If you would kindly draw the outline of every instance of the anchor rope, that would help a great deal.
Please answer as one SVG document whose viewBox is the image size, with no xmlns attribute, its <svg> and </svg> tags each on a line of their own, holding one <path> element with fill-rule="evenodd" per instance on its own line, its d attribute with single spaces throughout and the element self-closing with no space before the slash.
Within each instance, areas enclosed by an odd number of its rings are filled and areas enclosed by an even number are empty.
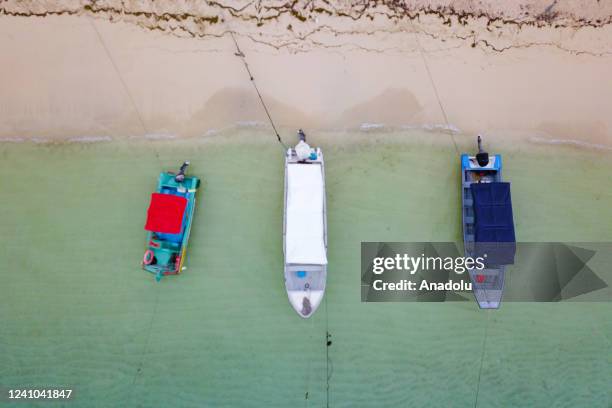
<svg viewBox="0 0 612 408">
<path fill-rule="evenodd" d="M 481 381 L 481 376 L 483 368 L 485 351 L 486 349 L 486 345 L 488 334 L 489 320 L 491 312 L 489 308 L 487 311 L 487 317 L 486 321 L 481 352 L 479 372 L 478 373 L 478 378 L 476 391 L 474 404 L 474 408 L 477 408 L 478 404 L 479 392 Z"/>
<path fill-rule="evenodd" d="M 101 34 L 92 19 L 90 17 L 88 20 L 92 27 L 114 70 L 120 82 L 122 87 L 128 98 L 143 130 L 145 135 L 150 134 L 142 115 L 135 102 L 135 100 L 126 83 L 116 63 Z M 152 145 L 155 156 L 161 170 L 163 170 L 163 166 L 161 160 L 158 150 Z"/>
<path fill-rule="evenodd" d="M 329 353 L 329 349 L 332 345 L 331 336 L 329 329 L 329 320 L 327 296 L 325 296 L 325 310 L 326 332 L 325 344 L 326 348 L 326 408 L 329 408 L 330 404 L 330 382 L 333 372 L 333 364 Z"/>
<path fill-rule="evenodd" d="M 151 337 L 152 335 L 155 318 L 158 308 L 160 294 L 159 296 L 160 289 L 158 288 L 162 285 L 156 284 L 154 289 L 155 293 L 155 297 L 153 309 L 151 314 L 151 318 L 147 329 L 145 343 L 142 353 L 139 360 L 137 369 L 132 380 L 132 385 L 136 384 L 136 382 L 139 376 L 144 375 L 142 373 L 145 360 L 149 350 Z"/>
<path fill-rule="evenodd" d="M 274 122 L 267 106 L 260 92 L 253 75 L 246 60 L 246 56 L 242 50 L 241 50 L 233 32 L 230 30 L 229 32 L 234 43 L 236 48 L 236 56 L 240 57 L 251 82 L 258 96 L 260 102 L 268 118 L 270 124 L 273 130 L 278 141 L 282 146 L 285 151 L 288 149 L 288 146 L 283 142 Z"/>
<path fill-rule="evenodd" d="M 88 19 L 101 45 L 110 61 L 121 84 L 131 103 L 141 125 L 146 135 L 148 131 L 147 127 L 131 93 L 124 80 L 119 69 L 103 39 L 101 34 L 92 20 Z M 142 375 L 143 368 L 150 344 L 154 323 L 158 308 L 160 293 L 159 285 L 155 285 L 155 293 L 151 318 L 147 327 L 146 331 L 145 346 L 139 359 L 137 368 L 132 379 L 132 385 L 136 384 L 138 377 Z M 159 153 L 155 147 L 152 147 L 159 165 L 163 169 Z"/>
<path fill-rule="evenodd" d="M 444 119 L 446 125 L 446 129 L 453 143 L 456 153 L 459 154 L 460 153 L 455 139 L 452 131 L 451 130 L 450 125 L 447 114 L 440 97 L 432 74 L 426 58 L 425 53 L 418 38 L 417 31 L 413 23 L 413 31 L 414 35 L 419 51 L 421 57 L 436 98 L 440 109 Z"/>
<path fill-rule="evenodd" d="M 305 403 L 304 407 L 309 407 L 310 388 L 310 384 L 311 372 L 310 374 L 312 358 L 311 360 L 309 357 L 307 365 L 306 380 Z M 309 343 L 313 345 L 314 319 L 310 319 L 310 330 Z"/>
</svg>

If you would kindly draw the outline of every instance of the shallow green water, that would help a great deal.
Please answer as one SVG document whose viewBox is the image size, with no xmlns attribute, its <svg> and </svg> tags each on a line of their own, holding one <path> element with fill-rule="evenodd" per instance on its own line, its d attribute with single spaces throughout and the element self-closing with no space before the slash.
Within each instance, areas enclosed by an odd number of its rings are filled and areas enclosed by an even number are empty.
<svg viewBox="0 0 612 408">
<path fill-rule="evenodd" d="M 500 311 L 480 311 L 473 302 L 360 304 L 360 241 L 448 241 L 460 239 L 458 156 L 452 146 L 439 142 L 401 142 L 406 135 L 339 136 L 325 147 L 329 230 L 329 276 L 325 302 L 311 320 L 301 320 L 287 302 L 282 275 L 282 198 L 283 156 L 278 144 L 239 133 L 223 141 L 123 142 L 57 145 L 0 144 L 0 300 L 0 387 L 68 386 L 74 389 L 74 400 L 66 406 L 152 406 L 373 407 L 386 406 L 453 407 L 568 406 L 609 407 L 612 403 L 612 303 L 577 302 L 541 304 L 505 303 Z M 504 151 L 505 176 L 512 181 L 517 235 L 520 241 L 612 241 L 611 155 L 540 147 L 531 152 L 517 147 Z M 191 172 L 204 178 L 195 220 L 186 273 L 157 283 L 140 268 L 145 236 L 143 227 L 148 199 L 160 170 L 177 167 L 185 159 L 192 161 Z M 331 334 L 332 345 L 326 348 L 326 330 Z M 612 284 L 609 271 L 602 277 Z"/>
</svg>

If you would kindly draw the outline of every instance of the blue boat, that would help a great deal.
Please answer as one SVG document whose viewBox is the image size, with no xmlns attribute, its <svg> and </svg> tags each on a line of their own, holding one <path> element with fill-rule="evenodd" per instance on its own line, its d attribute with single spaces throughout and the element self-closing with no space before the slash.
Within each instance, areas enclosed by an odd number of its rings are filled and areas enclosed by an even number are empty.
<svg viewBox="0 0 612 408">
<path fill-rule="evenodd" d="M 468 270 L 474 295 L 480 308 L 487 309 L 496 309 L 500 307 L 503 295 L 506 266 L 514 263 L 514 257 L 516 250 L 516 243 L 510 191 L 510 184 L 502 180 L 502 157 L 498 154 L 490 156 L 483 150 L 481 137 L 478 135 L 478 153 L 474 156 L 467 154 L 461 155 L 463 237 L 465 257 L 483 258 L 484 268 Z"/>
<path fill-rule="evenodd" d="M 184 174 L 190 162 L 184 162 L 178 173 L 162 172 L 159 176 L 156 192 L 151 195 L 151 199 L 147 214 L 147 219 L 145 227 L 147 231 L 146 249 L 142 263 L 143 269 L 155 275 L 156 281 L 160 281 L 163 276 L 180 274 L 184 267 L 187 247 L 192 225 L 196 201 L 196 193 L 201 181 L 196 177 L 188 177 Z"/>
</svg>

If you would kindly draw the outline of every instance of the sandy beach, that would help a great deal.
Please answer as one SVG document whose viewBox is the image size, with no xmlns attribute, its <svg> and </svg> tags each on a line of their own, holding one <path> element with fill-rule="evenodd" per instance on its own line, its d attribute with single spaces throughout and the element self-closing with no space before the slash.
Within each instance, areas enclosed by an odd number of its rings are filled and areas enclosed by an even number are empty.
<svg viewBox="0 0 612 408">
<path fill-rule="evenodd" d="M 554 2 L 531 1 L 500 7 L 493 2 L 456 2 L 451 10 L 441 2 L 409 2 L 402 8 L 381 4 L 373 8 L 340 1 L 333 7 L 315 3 L 258 7 L 253 3 L 226 5 L 213 2 L 205 6 L 198 2 L 107 2 L 94 4 L 52 1 L 46 3 L 5 1 L 0 6 L 0 63 L 0 137 L 4 140 L 26 139 L 49 140 L 78 138 L 175 137 L 201 137 L 224 128 L 249 124 L 269 125 L 231 35 L 236 40 L 277 125 L 288 128 L 339 129 L 418 127 L 449 129 L 472 137 L 477 132 L 502 139 L 513 137 L 552 139 L 560 142 L 612 146 L 612 119 L 609 102 L 612 86 L 609 76 L 612 66 L 612 5 L 598 1 Z"/>
</svg>

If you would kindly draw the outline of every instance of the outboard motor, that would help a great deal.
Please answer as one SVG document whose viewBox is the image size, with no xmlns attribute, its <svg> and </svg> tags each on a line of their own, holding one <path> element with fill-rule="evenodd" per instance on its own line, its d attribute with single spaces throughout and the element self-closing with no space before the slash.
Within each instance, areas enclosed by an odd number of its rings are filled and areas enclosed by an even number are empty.
<svg viewBox="0 0 612 408">
<path fill-rule="evenodd" d="M 478 139 L 478 152 L 476 156 L 476 159 L 480 167 L 484 167 L 488 165 L 489 161 L 489 157 L 488 153 L 483 150 L 481 144 L 481 136 L 479 135 L 477 141 Z"/>
<path fill-rule="evenodd" d="M 185 178 L 185 172 L 190 163 L 187 161 L 183 163 L 179 170 L 178 174 L 174 178 L 177 183 L 183 182 Z"/>
</svg>

